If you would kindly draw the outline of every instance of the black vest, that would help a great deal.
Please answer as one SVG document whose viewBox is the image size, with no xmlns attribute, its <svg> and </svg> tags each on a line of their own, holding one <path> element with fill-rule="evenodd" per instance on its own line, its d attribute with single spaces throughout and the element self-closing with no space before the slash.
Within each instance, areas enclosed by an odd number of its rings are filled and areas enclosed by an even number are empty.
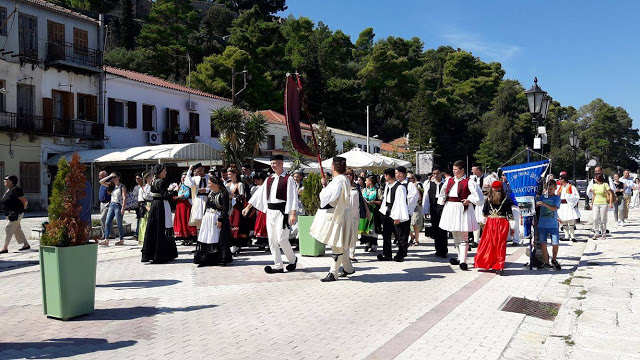
<svg viewBox="0 0 640 360">
<path fill-rule="evenodd" d="M 433 206 L 437 205 L 437 196 L 439 193 L 444 183 L 439 183 L 431 182 L 428 193 L 430 205 Z"/>
<path fill-rule="evenodd" d="M 394 202 L 395 200 L 395 196 L 397 188 L 401 183 L 397 181 L 396 182 L 390 189 L 388 185 L 387 185 L 385 190 L 389 188 L 389 196 L 387 197 L 386 204 L 387 207 L 386 216 L 389 216 Z"/>
</svg>

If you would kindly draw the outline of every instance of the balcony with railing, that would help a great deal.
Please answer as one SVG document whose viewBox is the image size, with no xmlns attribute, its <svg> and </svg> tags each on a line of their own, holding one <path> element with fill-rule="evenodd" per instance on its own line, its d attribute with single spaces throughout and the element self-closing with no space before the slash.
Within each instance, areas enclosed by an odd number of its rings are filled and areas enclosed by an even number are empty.
<svg viewBox="0 0 640 360">
<path fill-rule="evenodd" d="M 102 70 L 103 56 L 101 51 L 94 49 L 65 42 L 56 41 L 47 43 L 47 54 L 45 62 L 45 66 L 55 66 L 78 70 L 83 70 L 87 72 L 101 72 Z"/>
<path fill-rule="evenodd" d="M 57 136 L 77 138 L 89 140 L 102 140 L 104 137 L 104 125 L 94 122 L 76 119 L 66 120 L 46 118 L 41 116 L 29 115 L 4 112 L 0 112 L 0 131 L 5 131 L 22 132 L 36 135 L 49 136 Z"/>
<path fill-rule="evenodd" d="M 162 143 L 165 144 L 195 143 L 196 141 L 196 135 L 190 132 L 176 132 L 166 130 L 162 135 Z"/>
</svg>

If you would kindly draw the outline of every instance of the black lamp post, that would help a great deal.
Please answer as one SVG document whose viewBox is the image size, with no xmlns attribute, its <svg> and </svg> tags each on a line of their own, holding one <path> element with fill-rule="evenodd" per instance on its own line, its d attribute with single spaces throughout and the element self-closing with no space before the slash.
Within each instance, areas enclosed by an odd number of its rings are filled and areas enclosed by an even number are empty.
<svg viewBox="0 0 640 360">
<path fill-rule="evenodd" d="M 544 121 L 546 118 L 550 103 L 551 103 L 551 97 L 543 90 L 538 86 L 537 81 L 537 76 L 534 79 L 534 84 L 529 90 L 525 91 L 528 103 L 530 113 L 532 114 L 533 122 L 535 125 L 537 134 L 539 133 L 538 128 L 544 125 Z M 541 150 L 542 148 L 542 142 L 541 144 Z"/>
<path fill-rule="evenodd" d="M 573 177 L 574 183 L 575 185 L 576 177 L 576 162 L 577 150 L 579 147 L 580 143 L 580 139 L 578 135 L 576 133 L 574 129 L 569 137 L 569 140 L 570 144 L 573 149 Z"/>
</svg>

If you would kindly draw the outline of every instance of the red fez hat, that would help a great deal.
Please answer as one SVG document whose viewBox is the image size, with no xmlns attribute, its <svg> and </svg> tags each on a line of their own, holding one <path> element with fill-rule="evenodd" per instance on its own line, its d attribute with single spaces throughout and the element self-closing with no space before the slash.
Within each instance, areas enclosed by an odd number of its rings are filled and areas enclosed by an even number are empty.
<svg viewBox="0 0 640 360">
<path fill-rule="evenodd" d="M 494 181 L 492 184 L 492 188 L 498 190 L 502 188 L 503 186 L 502 182 L 498 181 Z"/>
</svg>

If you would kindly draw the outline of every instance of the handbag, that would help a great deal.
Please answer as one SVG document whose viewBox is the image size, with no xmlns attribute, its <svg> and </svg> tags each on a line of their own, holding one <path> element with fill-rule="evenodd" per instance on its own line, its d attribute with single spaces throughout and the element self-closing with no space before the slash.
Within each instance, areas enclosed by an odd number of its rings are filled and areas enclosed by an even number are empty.
<svg viewBox="0 0 640 360">
<path fill-rule="evenodd" d="M 19 213 L 16 211 L 9 211 L 7 214 L 7 219 L 11 222 L 17 221 L 19 218 Z"/>
</svg>

